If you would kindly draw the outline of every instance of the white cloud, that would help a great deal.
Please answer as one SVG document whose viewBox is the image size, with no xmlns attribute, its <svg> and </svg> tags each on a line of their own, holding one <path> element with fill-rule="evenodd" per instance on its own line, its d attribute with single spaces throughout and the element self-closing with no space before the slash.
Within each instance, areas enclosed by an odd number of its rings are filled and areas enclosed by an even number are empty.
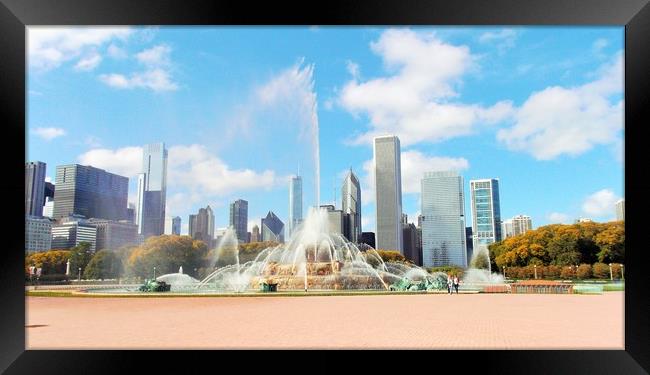
<svg viewBox="0 0 650 375">
<path fill-rule="evenodd" d="M 496 44 L 497 48 L 499 54 L 503 54 L 507 50 L 514 47 L 516 39 L 518 34 L 515 30 L 511 29 L 504 29 L 497 32 L 486 32 L 482 34 L 479 38 L 479 42 L 486 44 L 487 43 L 492 43 Z"/>
<path fill-rule="evenodd" d="M 603 51 L 609 44 L 609 40 L 602 38 L 598 38 L 592 45 L 592 49 L 595 55 L 600 58 L 604 58 L 606 56 Z"/>
<path fill-rule="evenodd" d="M 416 193 L 420 193 L 421 187 L 421 181 L 425 172 L 438 171 L 462 171 L 469 168 L 469 164 L 467 160 L 463 158 L 437 157 L 430 157 L 425 155 L 418 151 L 403 151 L 401 155 L 402 189 L 402 194 Z"/>
<path fill-rule="evenodd" d="M 105 149 L 94 149 L 81 154 L 78 158 L 80 164 L 88 165 L 105 170 L 109 172 L 128 177 L 134 177 L 141 173 L 142 167 L 142 157 L 143 149 L 140 147 L 126 147 L 115 150 Z"/>
<path fill-rule="evenodd" d="M 358 80 L 360 75 L 359 71 L 360 71 L 359 65 L 358 64 L 348 60 L 346 63 L 346 68 L 348 72 L 349 72 L 353 79 Z"/>
<path fill-rule="evenodd" d="M 459 171 L 465 170 L 469 168 L 469 162 L 463 158 L 459 158 L 428 156 L 418 151 L 412 150 L 401 152 L 401 172 L 402 194 L 419 194 L 421 189 L 421 181 L 425 172 L 436 171 L 448 171 L 452 170 Z M 372 159 L 364 162 L 363 167 L 365 173 L 360 180 L 362 192 L 362 205 L 370 204 L 375 202 L 374 179 L 374 164 Z"/>
<path fill-rule="evenodd" d="M 114 44 L 112 44 L 107 48 L 107 52 L 108 56 L 114 59 L 124 59 L 127 57 L 127 53 L 125 50 Z"/>
<path fill-rule="evenodd" d="M 62 136 L 66 134 L 65 130 L 61 128 L 49 127 L 40 127 L 32 130 L 31 133 L 47 141 L 49 141 L 55 138 Z"/>
<path fill-rule="evenodd" d="M 145 71 L 134 72 L 127 76 L 123 74 L 113 73 L 100 75 L 99 78 L 102 82 L 114 88 L 121 89 L 126 89 L 141 88 L 150 89 L 156 92 L 167 91 L 174 91 L 178 89 L 178 85 L 174 81 L 170 71 L 171 61 L 170 57 L 171 47 L 164 45 L 158 45 L 148 49 L 144 50 L 136 55 L 136 59 L 146 67 Z"/>
<path fill-rule="evenodd" d="M 75 65 L 75 69 L 79 71 L 89 71 L 95 69 L 100 63 L 103 57 L 95 52 L 79 60 Z"/>
<path fill-rule="evenodd" d="M 362 229 L 365 232 L 374 232 L 375 230 L 375 226 L 374 209 L 373 212 L 369 213 L 362 213 L 361 223 Z"/>
<path fill-rule="evenodd" d="M 596 218 L 609 217 L 615 213 L 615 204 L 621 197 L 616 196 L 612 190 L 608 189 L 603 189 L 588 196 L 582 204 L 582 209 L 585 214 Z"/>
<path fill-rule="evenodd" d="M 155 69 L 133 73 L 128 77 L 121 74 L 103 74 L 98 77 L 101 81 L 109 86 L 119 89 L 146 88 L 157 92 L 160 91 L 174 91 L 179 87 L 172 79 L 169 72 L 162 69 L 157 68 Z"/>
<path fill-rule="evenodd" d="M 553 212 L 548 215 L 547 216 L 548 221 L 553 224 L 554 223 L 566 224 L 570 223 L 570 219 L 569 215 L 562 213 L 557 212 Z"/>
<path fill-rule="evenodd" d="M 397 134 L 404 146 L 421 142 L 435 142 L 472 133 L 478 123 L 495 123 L 510 115 L 513 105 L 509 102 L 500 102 L 491 107 L 449 102 L 460 95 L 455 88 L 460 82 L 461 77 L 472 68 L 475 59 L 467 46 L 457 46 L 445 43 L 430 33 L 416 33 L 410 30 L 392 29 L 383 33 L 377 42 L 371 43 L 371 49 L 382 57 L 387 69 L 396 74 L 360 82 L 355 78 L 348 82 L 341 91 L 339 101 L 342 106 L 354 115 L 367 114 L 370 121 L 371 130 L 354 138 L 352 144 L 371 143 L 374 136 L 386 134 Z"/>
<path fill-rule="evenodd" d="M 45 182 L 53 183 L 52 182 L 52 178 L 50 176 L 46 176 L 45 178 Z"/>
<path fill-rule="evenodd" d="M 187 188 L 196 193 L 206 196 L 223 195 L 246 190 L 258 190 L 263 189 L 268 190 L 276 186 L 285 186 L 286 177 L 276 176 L 275 171 L 269 170 L 258 172 L 248 169 L 232 169 L 223 161 L 216 156 L 209 153 L 205 147 L 197 144 L 186 146 L 174 146 L 169 149 L 168 180 L 177 186 Z"/>
<path fill-rule="evenodd" d="M 570 88 L 554 86 L 532 94 L 516 112 L 514 126 L 499 130 L 496 138 L 510 149 L 529 153 L 538 160 L 550 160 L 564 154 L 571 155 L 579 155 L 600 144 L 610 144 L 616 141 L 623 127 L 623 100 L 611 104 L 609 97 L 614 94 L 620 94 L 623 89 L 623 56 L 619 53 L 613 62 L 602 67 L 599 78 L 581 86 Z"/>
<path fill-rule="evenodd" d="M 141 63 L 148 66 L 166 66 L 170 64 L 170 58 L 171 48 L 167 45 L 161 44 L 148 49 L 142 51 L 136 55 L 136 59 Z"/>
<path fill-rule="evenodd" d="M 66 61 L 74 60 L 85 54 L 85 52 L 96 48 L 114 39 L 118 39 L 125 40 L 133 31 L 127 28 L 103 27 L 98 28 L 74 27 L 32 27 L 27 27 L 28 53 L 28 61 L 30 66 L 42 71 L 48 70 L 56 68 Z"/>
</svg>

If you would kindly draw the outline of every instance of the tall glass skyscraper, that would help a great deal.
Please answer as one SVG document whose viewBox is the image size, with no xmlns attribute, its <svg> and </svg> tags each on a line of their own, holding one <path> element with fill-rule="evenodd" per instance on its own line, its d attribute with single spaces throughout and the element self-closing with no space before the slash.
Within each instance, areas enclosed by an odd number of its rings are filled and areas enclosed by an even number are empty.
<svg viewBox="0 0 650 375">
<path fill-rule="evenodd" d="M 200 208 L 198 214 L 189 216 L 189 223 L 188 234 L 194 239 L 204 241 L 210 250 L 215 243 L 214 234 L 214 213 L 209 205 L 205 208 Z"/>
<path fill-rule="evenodd" d="M 164 234 L 166 195 L 167 171 L 168 152 L 163 143 L 154 143 L 143 146 L 143 153 L 142 172 L 139 176 L 138 181 L 138 194 L 136 212 L 136 224 L 138 224 L 138 233 L 143 235 L 146 238 L 152 236 Z"/>
<path fill-rule="evenodd" d="M 376 228 L 376 249 L 396 250 L 403 254 L 402 225 L 401 221 L 402 207 L 400 142 L 398 136 L 383 136 L 374 138 L 373 148 L 374 160 L 375 184 Z"/>
<path fill-rule="evenodd" d="M 486 246 L 491 243 L 497 242 L 502 240 L 499 191 L 499 179 L 479 179 L 470 181 L 470 186 L 472 217 L 472 227 L 474 246 L 474 252 L 476 253 L 481 245 Z"/>
<path fill-rule="evenodd" d="M 41 161 L 25 163 L 25 215 L 41 217 L 43 213 L 43 207 L 45 204 L 45 186 L 46 164 Z"/>
<path fill-rule="evenodd" d="M 441 172 L 426 172 L 421 182 L 421 211 L 422 245 L 423 267 L 434 267 L 452 265 L 467 267 L 466 232 L 464 210 L 465 205 L 464 198 L 463 177 L 454 171 L 445 171 Z"/>
<path fill-rule="evenodd" d="M 359 181 L 350 168 L 350 170 L 345 178 L 342 188 L 342 209 L 343 213 L 349 215 L 349 219 L 347 227 L 344 231 L 344 234 L 348 240 L 354 243 L 359 243 L 362 234 L 361 219 L 361 191 Z"/>
<path fill-rule="evenodd" d="M 299 226 L 303 219 L 303 210 L 302 187 L 302 180 L 301 176 L 292 176 L 289 187 L 289 215 L 287 236 L 290 237 L 297 227 Z"/>
<path fill-rule="evenodd" d="M 248 202 L 245 200 L 239 199 L 230 204 L 229 221 L 229 225 L 235 229 L 236 235 L 240 243 L 245 243 L 249 241 L 248 236 L 247 228 L 248 222 Z"/>
<path fill-rule="evenodd" d="M 81 215 L 87 218 L 93 218 L 115 220 L 125 220 L 127 215 L 128 178 L 108 172 L 94 167 L 75 164 L 56 166 L 56 184 L 53 214 L 53 219 L 58 219 L 72 215 Z"/>
</svg>

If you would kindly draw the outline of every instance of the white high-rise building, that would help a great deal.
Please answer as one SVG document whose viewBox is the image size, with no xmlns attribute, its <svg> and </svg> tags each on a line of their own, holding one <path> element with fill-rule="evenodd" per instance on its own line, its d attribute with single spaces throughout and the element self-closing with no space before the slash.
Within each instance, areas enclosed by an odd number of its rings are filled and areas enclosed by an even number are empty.
<svg viewBox="0 0 650 375">
<path fill-rule="evenodd" d="M 381 136 L 374 138 L 373 146 L 375 185 L 376 227 L 376 248 L 386 250 L 396 250 L 403 254 L 403 238 L 401 218 L 402 210 L 401 171 L 401 165 L 400 142 L 398 136 Z"/>
<path fill-rule="evenodd" d="M 301 176 L 292 176 L 290 181 L 289 190 L 289 216 L 287 232 L 287 236 L 290 238 L 292 234 L 302 222 L 303 218 L 303 207 L 302 184 L 302 180 Z"/>
<path fill-rule="evenodd" d="M 625 220 L 625 206 L 624 208 L 625 203 L 624 199 L 620 199 L 620 200 L 616 202 L 616 219 L 617 221 L 621 221 Z"/>
<path fill-rule="evenodd" d="M 139 176 L 138 181 L 138 191 L 136 221 L 139 233 L 146 238 L 152 236 L 160 235 L 164 233 L 166 196 L 167 172 L 168 151 L 165 147 L 164 143 L 154 143 L 143 146 L 143 151 L 142 172 Z"/>
<path fill-rule="evenodd" d="M 423 266 L 430 267 L 453 265 L 461 267 L 467 267 L 466 227 L 465 226 L 463 177 L 454 171 L 443 171 L 439 172 L 426 172 L 421 182 L 421 206 L 422 250 Z"/>
<path fill-rule="evenodd" d="M 503 239 L 524 234 L 528 231 L 533 229 L 532 224 L 532 220 L 530 216 L 524 215 L 518 215 L 508 220 L 504 220 L 502 224 L 502 235 Z"/>
</svg>

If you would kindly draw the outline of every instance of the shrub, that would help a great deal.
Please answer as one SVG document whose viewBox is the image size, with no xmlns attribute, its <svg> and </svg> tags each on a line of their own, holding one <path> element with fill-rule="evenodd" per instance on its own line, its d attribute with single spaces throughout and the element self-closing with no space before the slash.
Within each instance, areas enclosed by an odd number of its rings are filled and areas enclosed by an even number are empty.
<svg viewBox="0 0 650 375">
<path fill-rule="evenodd" d="M 554 279 L 560 277 L 562 271 L 561 267 L 554 265 L 550 265 L 546 267 L 545 271 L 545 275 L 547 278 Z"/>
<path fill-rule="evenodd" d="M 582 264 L 578 267 L 576 275 L 578 279 L 587 279 L 591 277 L 592 275 L 592 267 L 588 264 Z"/>
<path fill-rule="evenodd" d="M 565 266 L 561 268 L 560 277 L 563 279 L 572 279 L 576 277 L 573 266 Z"/>
<path fill-rule="evenodd" d="M 616 279 L 621 279 L 622 277 L 622 265 L 618 263 L 614 263 L 616 264 L 612 264 L 612 268 L 613 278 Z"/>
<path fill-rule="evenodd" d="M 595 263 L 592 268 L 593 276 L 594 278 L 601 279 L 605 279 L 610 277 L 609 267 L 607 264 L 603 263 Z"/>
</svg>

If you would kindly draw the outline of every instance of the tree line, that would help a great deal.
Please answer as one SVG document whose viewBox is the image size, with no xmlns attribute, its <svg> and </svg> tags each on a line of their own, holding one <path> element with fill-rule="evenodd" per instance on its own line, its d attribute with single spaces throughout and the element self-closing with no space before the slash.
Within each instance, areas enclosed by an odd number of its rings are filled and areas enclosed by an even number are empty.
<svg viewBox="0 0 650 375">
<path fill-rule="evenodd" d="M 550 266 L 565 267 L 583 264 L 587 265 L 617 263 L 624 263 L 625 251 L 625 229 L 623 220 L 604 223 L 588 222 L 569 225 L 555 224 L 540 227 L 518 236 L 508 238 L 502 241 L 490 244 L 488 248 L 493 269 L 500 269 L 504 267 Z"/>
</svg>

